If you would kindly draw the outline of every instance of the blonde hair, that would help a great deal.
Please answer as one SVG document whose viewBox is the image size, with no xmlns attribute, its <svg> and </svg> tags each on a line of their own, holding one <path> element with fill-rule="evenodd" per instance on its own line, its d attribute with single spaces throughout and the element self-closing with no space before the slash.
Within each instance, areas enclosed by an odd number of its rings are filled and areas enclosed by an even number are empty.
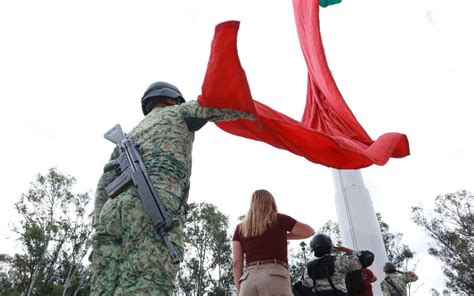
<svg viewBox="0 0 474 296">
<path fill-rule="evenodd" d="M 274 198 L 271 193 L 264 189 L 260 189 L 255 191 L 252 196 L 249 210 L 246 216 L 241 224 L 241 232 L 243 237 L 253 237 L 261 235 L 266 231 L 268 227 L 276 224 L 277 218 L 277 207 Z"/>
</svg>

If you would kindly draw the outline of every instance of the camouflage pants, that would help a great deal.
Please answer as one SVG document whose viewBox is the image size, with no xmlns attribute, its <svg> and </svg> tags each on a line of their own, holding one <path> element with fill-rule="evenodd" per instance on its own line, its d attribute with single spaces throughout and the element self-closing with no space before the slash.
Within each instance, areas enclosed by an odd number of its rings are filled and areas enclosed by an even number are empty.
<svg viewBox="0 0 474 296">
<path fill-rule="evenodd" d="M 172 295 L 174 282 L 178 267 L 172 263 L 168 251 L 161 238 L 153 227 L 151 221 L 134 189 L 129 189 L 114 199 L 108 199 L 101 211 L 99 227 L 94 237 L 92 260 L 92 272 L 91 295 Z M 181 258 L 183 253 L 181 236 L 185 222 L 181 220 L 179 225 L 169 232 L 170 238 L 178 253 Z M 170 193 L 160 192 L 160 197 L 169 209 L 177 209 L 181 199 Z"/>
</svg>

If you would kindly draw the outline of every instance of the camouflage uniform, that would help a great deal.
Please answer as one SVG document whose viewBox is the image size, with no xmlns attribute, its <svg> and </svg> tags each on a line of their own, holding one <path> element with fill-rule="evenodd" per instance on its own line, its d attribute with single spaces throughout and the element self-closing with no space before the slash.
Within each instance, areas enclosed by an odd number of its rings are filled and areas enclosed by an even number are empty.
<svg viewBox="0 0 474 296">
<path fill-rule="evenodd" d="M 107 172 L 102 175 L 99 181 L 95 198 L 95 224 L 98 228 L 94 237 L 92 261 L 92 280 L 91 289 L 92 295 L 172 295 L 174 281 L 178 267 L 172 263 L 167 249 L 160 237 L 154 229 L 135 188 L 132 186 L 113 199 L 108 199 L 104 188 L 115 178 L 114 172 Z M 181 223 L 170 232 L 170 239 L 177 250 L 179 257 L 183 256 L 182 238 L 185 216 L 181 210 L 186 205 L 190 182 L 194 133 L 208 121 L 228 121 L 243 118 L 254 118 L 249 114 L 227 109 L 220 109 L 203 107 L 193 101 L 184 104 L 153 109 L 128 135 L 139 147 L 139 151 L 151 180 L 171 217 L 178 217 Z M 116 158 L 119 152 L 113 151 L 111 159 Z"/>
<path fill-rule="evenodd" d="M 407 291 L 406 286 L 408 283 L 416 281 L 418 278 L 418 276 L 412 273 L 397 272 L 397 273 L 388 274 L 384 280 L 381 284 L 381 288 L 384 296 L 407 296 Z M 397 293 L 396 289 L 386 281 L 387 277 L 390 278 L 394 285 L 399 289 L 402 294 Z"/>
<path fill-rule="evenodd" d="M 342 292 L 342 294 L 347 294 L 347 289 L 345 283 L 345 278 L 347 273 L 351 271 L 361 269 L 362 267 L 357 255 L 323 255 L 325 256 L 335 256 L 334 267 L 334 274 L 330 277 L 336 289 Z M 315 287 L 318 292 L 327 292 L 331 293 L 334 291 L 327 279 L 319 279 L 314 281 L 315 283 Z M 303 285 L 307 287 L 314 287 L 313 283 L 313 279 L 309 277 L 307 268 L 305 269 L 303 281 Z M 354 250 L 354 254 L 358 254 L 358 252 Z"/>
</svg>

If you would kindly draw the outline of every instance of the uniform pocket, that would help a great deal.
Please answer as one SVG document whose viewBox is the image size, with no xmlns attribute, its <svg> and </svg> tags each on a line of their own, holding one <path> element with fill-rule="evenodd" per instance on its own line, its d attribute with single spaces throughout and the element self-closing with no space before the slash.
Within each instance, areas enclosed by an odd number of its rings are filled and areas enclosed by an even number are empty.
<svg viewBox="0 0 474 296">
<path fill-rule="evenodd" d="M 241 283 L 247 279 L 249 275 L 249 274 L 248 272 L 244 272 L 242 276 L 240 277 L 239 282 L 240 283 Z"/>
</svg>

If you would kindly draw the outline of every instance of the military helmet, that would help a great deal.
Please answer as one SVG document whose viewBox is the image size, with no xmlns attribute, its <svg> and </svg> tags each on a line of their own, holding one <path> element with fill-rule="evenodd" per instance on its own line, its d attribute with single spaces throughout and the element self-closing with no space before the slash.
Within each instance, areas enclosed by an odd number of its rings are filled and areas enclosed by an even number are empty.
<svg viewBox="0 0 474 296">
<path fill-rule="evenodd" d="M 386 262 L 383 267 L 383 271 L 386 272 L 395 271 L 396 269 L 395 265 L 394 264 L 390 262 Z"/>
<path fill-rule="evenodd" d="M 144 94 L 141 100 L 142 110 L 145 116 L 151 111 L 153 107 L 149 103 L 154 99 L 162 97 L 166 97 L 176 99 L 178 105 L 179 104 L 186 102 L 181 93 L 177 87 L 169 83 L 160 81 L 151 84 L 147 89 Z"/>
<path fill-rule="evenodd" d="M 320 234 L 315 235 L 311 240 L 310 245 L 312 251 L 314 252 L 315 256 L 320 257 L 324 255 L 325 254 L 329 253 L 330 247 L 334 246 L 333 245 L 331 239 L 328 235 L 320 233 Z"/>
</svg>

